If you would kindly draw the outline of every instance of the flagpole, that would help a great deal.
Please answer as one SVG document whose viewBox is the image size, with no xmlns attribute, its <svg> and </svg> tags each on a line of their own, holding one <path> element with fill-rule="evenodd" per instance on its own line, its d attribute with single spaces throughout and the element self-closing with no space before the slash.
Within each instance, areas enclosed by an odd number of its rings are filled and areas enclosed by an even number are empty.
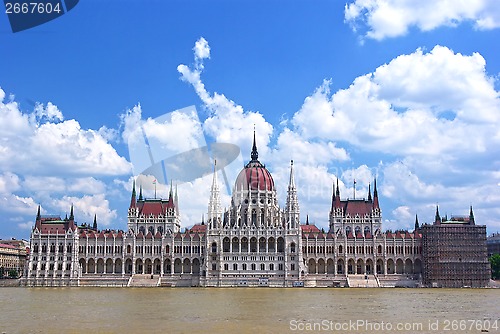
<svg viewBox="0 0 500 334">
<path fill-rule="evenodd" d="M 353 181 L 354 185 L 353 189 L 354 193 L 354 199 L 356 199 L 356 181 L 354 178 L 354 183 Z"/>
<path fill-rule="evenodd" d="M 156 200 L 156 179 L 152 182 L 154 183 L 155 191 L 154 197 Z"/>
</svg>

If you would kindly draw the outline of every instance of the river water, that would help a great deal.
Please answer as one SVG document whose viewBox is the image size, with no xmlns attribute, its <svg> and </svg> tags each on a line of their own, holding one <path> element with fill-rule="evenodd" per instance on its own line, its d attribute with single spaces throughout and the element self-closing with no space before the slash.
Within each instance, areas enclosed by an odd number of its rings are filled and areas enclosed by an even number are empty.
<svg viewBox="0 0 500 334">
<path fill-rule="evenodd" d="M 0 333 L 288 333 L 332 332 L 337 333 L 384 333 L 391 332 L 414 333 L 480 333 L 488 328 L 488 333 L 500 333 L 500 289 L 442 289 L 346 288 L 171 288 L 0 288 Z"/>
</svg>

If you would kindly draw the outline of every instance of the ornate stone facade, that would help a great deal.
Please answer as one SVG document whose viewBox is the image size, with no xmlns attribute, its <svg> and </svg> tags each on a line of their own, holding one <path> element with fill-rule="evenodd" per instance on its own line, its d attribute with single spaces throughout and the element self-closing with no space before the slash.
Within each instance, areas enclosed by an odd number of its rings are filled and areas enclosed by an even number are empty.
<svg viewBox="0 0 500 334">
<path fill-rule="evenodd" d="M 72 207 L 70 218 L 42 217 L 39 212 L 31 236 L 31 248 L 26 285 L 170 286 L 361 286 L 420 286 L 424 267 L 426 253 L 444 246 L 438 241 L 422 242 L 422 230 L 416 218 L 414 231 L 382 231 L 382 214 L 379 204 L 376 180 L 373 184 L 373 197 L 370 184 L 367 199 L 342 199 L 338 182 L 333 188 L 328 231 L 321 230 L 307 221 L 302 225 L 292 160 L 291 165 L 286 202 L 282 209 L 278 204 L 277 193 L 272 175 L 259 160 L 254 133 L 254 142 L 250 160 L 237 177 L 229 209 L 222 211 L 216 165 L 210 192 L 207 221 L 181 232 L 177 190 L 173 193 L 172 185 L 168 200 L 143 198 L 141 189 L 137 198 L 134 183 L 128 215 L 127 231 L 98 230 L 95 218 L 93 226 L 76 226 Z M 483 247 L 481 241 L 472 247 Z"/>
</svg>

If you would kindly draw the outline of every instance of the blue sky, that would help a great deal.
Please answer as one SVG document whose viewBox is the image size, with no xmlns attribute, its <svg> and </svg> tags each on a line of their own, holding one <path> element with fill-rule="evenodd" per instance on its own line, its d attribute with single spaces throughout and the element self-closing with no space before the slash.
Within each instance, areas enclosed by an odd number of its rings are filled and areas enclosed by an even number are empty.
<svg viewBox="0 0 500 334">
<path fill-rule="evenodd" d="M 465 215 L 473 204 L 477 222 L 488 226 L 488 233 L 500 230 L 500 121 L 499 73 L 500 7 L 493 1 L 421 1 L 415 4 L 390 0 L 333 1 L 83 1 L 62 17 L 28 30 L 12 34 L 6 14 L 0 14 L 0 216 L 0 237 L 28 238 L 39 203 L 43 213 L 65 215 L 73 202 L 78 222 L 90 222 L 96 213 L 100 227 L 124 229 L 136 161 L 128 153 L 134 127 L 142 123 L 147 135 L 172 155 L 215 141 L 239 145 L 242 155 L 228 168 L 228 180 L 231 188 L 235 175 L 249 155 L 254 124 L 256 128 L 260 157 L 274 175 L 281 206 L 284 202 L 290 158 L 294 160 L 302 216 L 326 229 L 332 184 L 338 176 L 343 197 L 353 196 L 353 178 L 357 181 L 357 197 L 366 196 L 368 183 L 377 177 L 385 229 L 412 228 L 416 212 L 421 222 L 431 222 L 437 203 L 443 215 Z M 183 227 L 198 223 L 207 210 L 210 176 L 178 184 Z M 193 105 L 198 112 L 160 122 L 161 115 Z M 229 193 L 223 193 L 223 205 L 229 205 Z M 159 194 L 164 197 L 169 190 L 159 187 Z M 153 196 L 152 189 L 145 189 L 146 195 Z"/>
</svg>

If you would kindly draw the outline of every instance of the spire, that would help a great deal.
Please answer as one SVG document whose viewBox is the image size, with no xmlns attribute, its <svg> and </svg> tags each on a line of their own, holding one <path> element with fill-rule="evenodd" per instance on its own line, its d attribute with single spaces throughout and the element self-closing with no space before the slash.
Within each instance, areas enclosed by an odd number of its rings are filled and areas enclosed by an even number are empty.
<svg viewBox="0 0 500 334">
<path fill-rule="evenodd" d="M 171 182 L 169 194 L 169 201 L 172 200 L 173 200 L 173 183 L 171 179 Z M 155 197 L 156 199 L 156 195 L 155 193 Z"/>
<path fill-rule="evenodd" d="M 293 160 L 291 160 L 290 167 L 291 165 L 290 169 L 290 173 L 289 186 L 289 190 L 291 189 L 295 189 L 295 185 L 293 169 Z"/>
<path fill-rule="evenodd" d="M 210 193 L 210 197 L 208 205 L 208 215 L 207 219 L 210 223 L 210 221 L 215 221 L 219 218 L 221 218 L 222 213 L 222 209 L 219 195 L 219 191 L 218 180 L 217 175 L 216 160 L 214 161 L 213 176 L 213 180 Z"/>
<path fill-rule="evenodd" d="M 40 220 L 41 218 L 41 212 L 40 214 L 41 208 L 39 204 L 38 206 L 36 220 Z"/>
<path fill-rule="evenodd" d="M 420 225 L 419 227 L 418 217 L 416 213 L 415 218 L 415 222 L 414 229 L 415 231 L 419 229 Z"/>
<path fill-rule="evenodd" d="M 341 207 L 340 198 L 340 190 L 338 178 L 337 176 L 336 184 L 336 188 L 334 198 L 334 202 L 335 204 L 332 203 L 332 207 L 339 208 Z"/>
<path fill-rule="evenodd" d="M 306 225 L 309 225 L 309 218 L 307 213 L 306 220 Z"/>
<path fill-rule="evenodd" d="M 380 208 L 379 207 L 378 195 L 376 179 L 374 180 L 374 184 L 373 201 L 373 207 L 376 209 Z"/>
<path fill-rule="evenodd" d="M 286 221 L 289 222 L 289 227 L 293 229 L 299 227 L 300 223 L 300 213 L 299 204 L 295 182 L 294 178 L 293 161 L 292 159 L 290 162 L 290 175 L 288 189 L 287 194 L 285 216 Z"/>
<path fill-rule="evenodd" d="M 256 143 L 255 124 L 254 126 L 254 130 L 253 145 L 251 155 L 251 161 L 258 161 L 258 153 Z"/>
<path fill-rule="evenodd" d="M 73 208 L 73 204 L 72 203 L 70 211 L 70 215 L 69 220 L 74 220 Z"/>
<path fill-rule="evenodd" d="M 441 221 L 441 217 L 440 217 L 438 205 L 436 205 L 435 223 L 435 225 L 440 225 Z"/>
<path fill-rule="evenodd" d="M 204 218 L 204 214 L 202 214 L 202 220 L 201 225 L 205 225 Z"/>
<path fill-rule="evenodd" d="M 97 225 L 96 214 L 94 215 L 93 228 L 95 230 L 97 230 Z"/>
<path fill-rule="evenodd" d="M 331 209 L 332 213 L 334 210 L 334 204 L 336 200 L 336 194 L 335 196 L 336 191 L 335 182 L 332 182 L 333 184 L 332 198 Z"/>
<path fill-rule="evenodd" d="M 368 201 L 372 201 L 371 190 L 371 185 L 369 182 L 368 195 Z"/>
<path fill-rule="evenodd" d="M 139 195 L 139 199 L 137 200 L 142 201 L 143 200 L 142 189 L 142 185 L 141 183 Z"/>
<path fill-rule="evenodd" d="M 475 225 L 475 221 L 472 205 L 470 207 L 469 222 L 470 225 Z"/>
<path fill-rule="evenodd" d="M 135 180 L 134 178 L 133 184 L 132 195 L 131 197 L 130 208 L 132 208 L 136 206 L 136 187 Z"/>
</svg>

